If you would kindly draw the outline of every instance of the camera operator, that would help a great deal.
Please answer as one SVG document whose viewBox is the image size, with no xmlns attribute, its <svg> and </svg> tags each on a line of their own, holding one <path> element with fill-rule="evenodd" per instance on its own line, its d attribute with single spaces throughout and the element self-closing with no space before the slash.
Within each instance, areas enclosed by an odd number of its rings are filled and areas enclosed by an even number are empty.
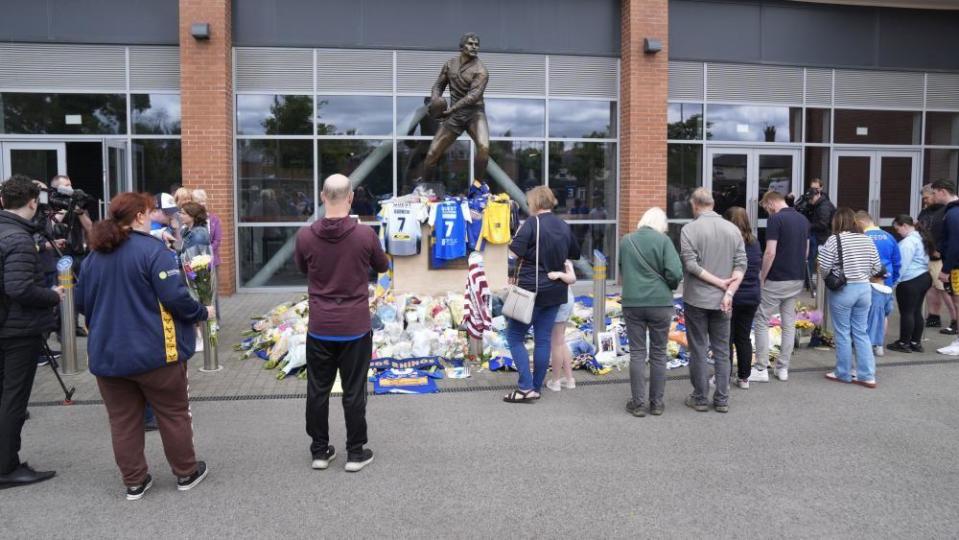
<svg viewBox="0 0 959 540">
<path fill-rule="evenodd" d="M 824 245 L 831 233 L 833 216 L 837 210 L 829 199 L 822 181 L 818 178 L 813 178 L 808 189 L 795 203 L 795 209 L 806 217 L 810 224 L 810 242 L 808 262 L 809 268 L 809 275 L 811 279 L 816 275 L 816 266 L 818 247 Z"/>
<path fill-rule="evenodd" d="M 59 303 L 64 290 L 58 287 L 52 289 L 44 286 L 35 238 L 36 228 L 34 220 L 39 204 L 40 186 L 26 176 L 14 175 L 0 187 L 0 204 L 4 210 L 0 211 L 0 257 L 2 261 L 2 290 L 0 294 L 0 489 L 36 483 L 54 477 L 55 471 L 37 472 L 25 463 L 21 463 L 18 455 L 21 445 L 21 432 L 42 346 L 42 335 L 56 327 L 54 309 Z"/>
</svg>

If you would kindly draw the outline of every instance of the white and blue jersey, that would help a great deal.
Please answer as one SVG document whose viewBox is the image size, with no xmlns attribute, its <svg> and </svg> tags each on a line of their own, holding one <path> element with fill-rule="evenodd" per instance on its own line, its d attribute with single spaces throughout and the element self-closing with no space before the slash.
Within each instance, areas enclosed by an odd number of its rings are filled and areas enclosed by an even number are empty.
<svg viewBox="0 0 959 540">
<path fill-rule="evenodd" d="M 449 200 L 438 203 L 431 208 L 429 223 L 433 228 L 435 241 L 434 248 L 434 258 L 438 260 L 451 260 L 465 257 L 467 252 L 467 222 L 472 222 L 468 205 L 464 202 Z"/>
</svg>

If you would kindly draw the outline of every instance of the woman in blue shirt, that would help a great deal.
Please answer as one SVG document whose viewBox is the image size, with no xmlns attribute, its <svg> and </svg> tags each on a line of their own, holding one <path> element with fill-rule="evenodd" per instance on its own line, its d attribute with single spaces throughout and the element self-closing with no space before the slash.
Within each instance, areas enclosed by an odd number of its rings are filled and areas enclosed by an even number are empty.
<svg viewBox="0 0 959 540">
<path fill-rule="evenodd" d="M 900 282 L 895 290 L 900 313 L 900 339 L 888 346 L 889 350 L 906 353 L 923 352 L 921 343 L 925 323 L 922 313 L 923 298 L 933 283 L 928 271 L 929 255 L 932 251 L 931 241 L 917 231 L 913 219 L 908 215 L 898 215 L 893 222 L 893 227 L 902 240 L 898 243 L 901 254 Z"/>
<path fill-rule="evenodd" d="M 211 239 L 207 223 L 208 216 L 204 207 L 198 203 L 192 202 L 187 202 L 180 208 L 179 217 L 180 221 L 183 226 L 182 235 L 182 239 L 183 243 L 181 253 L 191 249 L 201 252 L 205 251 L 210 253 Z"/>
</svg>

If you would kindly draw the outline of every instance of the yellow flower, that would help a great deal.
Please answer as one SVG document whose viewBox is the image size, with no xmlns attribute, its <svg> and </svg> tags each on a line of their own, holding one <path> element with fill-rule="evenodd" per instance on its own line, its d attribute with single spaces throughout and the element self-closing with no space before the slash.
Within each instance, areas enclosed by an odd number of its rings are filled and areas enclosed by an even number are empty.
<svg viewBox="0 0 959 540">
<path fill-rule="evenodd" d="M 190 266 L 193 271 L 197 271 L 206 269 L 210 264 L 213 258 L 209 255 L 199 255 L 191 259 Z"/>
</svg>

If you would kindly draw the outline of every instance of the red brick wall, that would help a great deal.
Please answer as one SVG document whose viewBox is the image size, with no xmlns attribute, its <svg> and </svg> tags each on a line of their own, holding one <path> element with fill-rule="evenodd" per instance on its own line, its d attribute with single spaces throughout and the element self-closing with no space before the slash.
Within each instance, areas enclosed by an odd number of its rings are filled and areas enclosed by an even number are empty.
<svg viewBox="0 0 959 540">
<path fill-rule="evenodd" d="M 668 83 L 668 0 L 622 0 L 621 28 L 622 34 L 620 103 L 621 107 L 620 154 L 621 195 L 620 228 L 623 234 L 633 231 L 642 215 L 649 207 L 658 206 L 665 210 L 667 153 L 666 139 Z M 659 39 L 663 44 L 663 50 L 655 54 L 643 54 L 643 38 Z"/>
<path fill-rule="evenodd" d="M 208 194 L 210 209 L 222 219 L 223 238 L 220 250 L 222 264 L 218 273 L 220 294 L 233 294 L 236 289 L 235 271 L 236 267 L 233 204 L 233 130 L 231 0 L 179 0 L 181 74 L 182 132 L 182 162 L 183 184 L 188 187 L 205 189 Z M 210 23 L 210 40 L 198 41 L 191 36 L 190 25 L 201 22 Z"/>
</svg>

